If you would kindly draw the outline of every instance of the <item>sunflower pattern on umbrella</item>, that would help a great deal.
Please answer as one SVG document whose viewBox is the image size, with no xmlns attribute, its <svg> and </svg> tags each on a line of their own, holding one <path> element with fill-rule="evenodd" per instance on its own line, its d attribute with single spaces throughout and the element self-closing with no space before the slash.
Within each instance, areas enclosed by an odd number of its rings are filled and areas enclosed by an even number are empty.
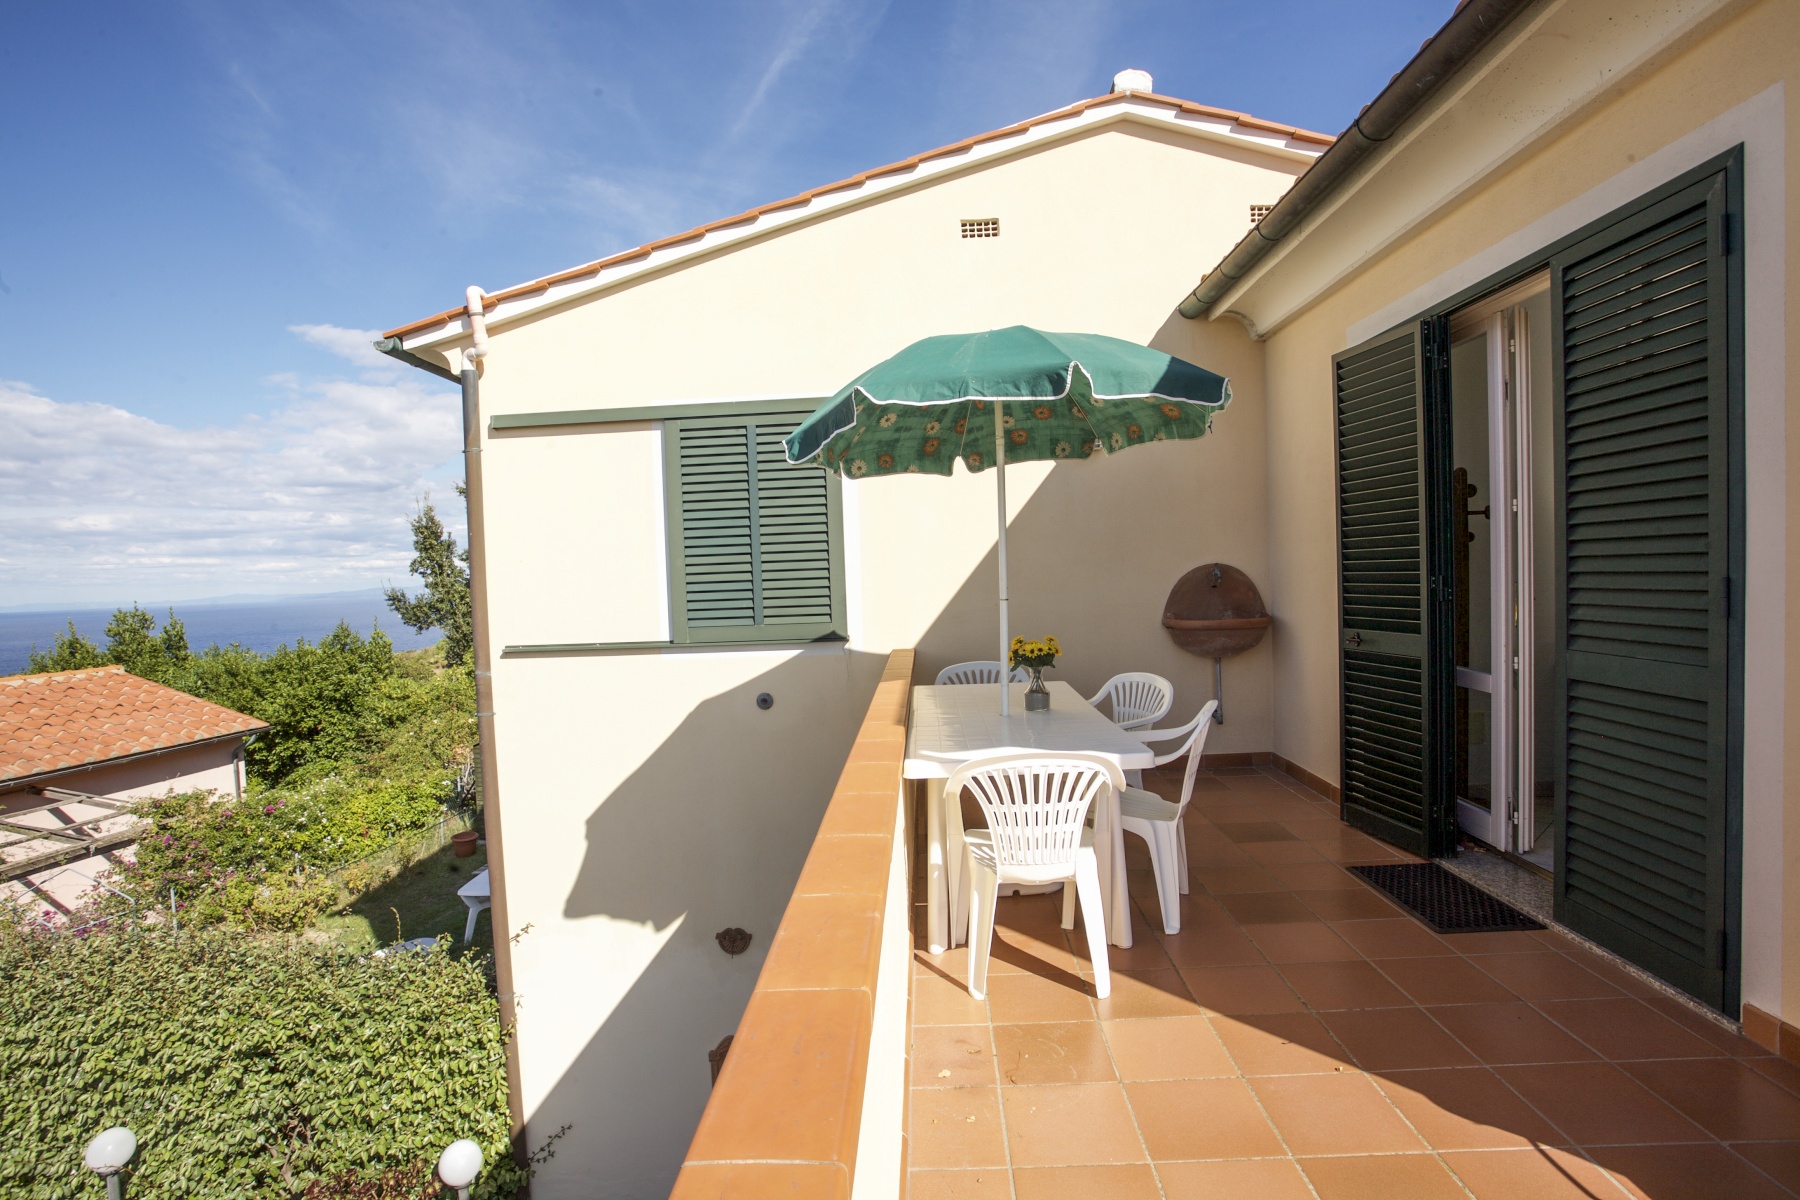
<svg viewBox="0 0 1800 1200">
<path fill-rule="evenodd" d="M 882 404 L 857 394 L 854 423 L 827 440 L 819 456 L 820 464 L 851 478 L 912 473 L 950 475 L 958 458 L 967 470 L 977 473 L 994 465 L 993 417 L 997 406 L 1001 413 L 1007 463 L 1088 458 L 1097 452 L 1110 454 L 1144 442 L 1195 439 L 1209 432 L 1212 417 L 1226 402 L 1204 403 L 1158 397 L 1108 399 L 1079 396 L 1073 394 L 1052 398 L 966 399 L 938 405 Z"/>
<path fill-rule="evenodd" d="M 1224 378 L 1158 351 L 1100 335 L 1047 333 L 1019 326 L 979 334 L 927 337 L 860 376 L 825 403 L 786 440 L 789 462 L 811 461 L 851 478 L 906 474 L 951 475 L 958 460 L 972 473 L 995 466 L 995 414 L 999 412 L 1006 463 L 1086 458 L 1156 441 L 1196 439 L 1208 433 L 1213 415 L 1229 403 L 1230 387 Z"/>
</svg>

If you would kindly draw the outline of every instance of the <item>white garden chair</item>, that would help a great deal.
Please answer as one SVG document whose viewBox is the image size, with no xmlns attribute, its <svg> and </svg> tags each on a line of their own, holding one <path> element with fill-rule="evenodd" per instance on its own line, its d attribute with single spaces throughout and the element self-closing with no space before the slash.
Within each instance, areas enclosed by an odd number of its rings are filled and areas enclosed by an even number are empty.
<svg viewBox="0 0 1800 1200">
<path fill-rule="evenodd" d="M 1063 929 L 1073 929 L 1077 894 L 1084 919 L 1098 998 L 1110 996 L 1106 923 L 1092 829 L 1085 824 L 1091 808 L 1125 786 L 1121 768 L 1104 756 L 1080 753 L 1013 754 L 968 760 L 945 783 L 945 798 L 956 798 L 965 787 L 972 792 L 987 818 L 988 828 L 964 831 L 966 858 L 961 886 L 967 899 L 970 995 L 978 999 L 985 995 L 998 889 L 1004 883 L 1031 885 L 1063 882 Z"/>
<path fill-rule="evenodd" d="M 934 682 L 938 685 L 997 685 L 1000 679 L 1001 665 L 997 660 L 964 662 L 951 665 L 940 671 Z M 1012 670 L 1011 682 L 1028 682 L 1030 677 L 1026 669 L 1022 667 Z"/>
<path fill-rule="evenodd" d="M 1206 736 L 1212 725 L 1212 715 L 1217 706 L 1217 700 L 1210 701 L 1186 728 L 1188 734 L 1179 748 L 1155 760 L 1159 766 L 1187 754 L 1188 759 L 1179 800 L 1173 803 L 1139 787 L 1126 787 L 1120 795 L 1120 815 L 1122 831 L 1142 837 L 1149 846 L 1166 934 L 1180 933 L 1179 896 L 1190 891 L 1183 817 L 1192 797 Z"/>
<path fill-rule="evenodd" d="M 1173 684 L 1167 679 L 1149 672 L 1126 672 L 1114 676 L 1087 702 L 1098 709 L 1102 700 L 1110 700 L 1113 723 L 1126 730 L 1135 730 L 1151 725 L 1170 711 L 1173 699 Z"/>
</svg>

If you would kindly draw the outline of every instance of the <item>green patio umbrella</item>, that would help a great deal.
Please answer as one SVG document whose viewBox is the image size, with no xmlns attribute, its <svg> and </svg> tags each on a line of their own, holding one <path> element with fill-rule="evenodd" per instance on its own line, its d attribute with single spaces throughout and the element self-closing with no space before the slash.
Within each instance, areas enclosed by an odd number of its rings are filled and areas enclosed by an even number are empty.
<svg viewBox="0 0 1800 1200">
<path fill-rule="evenodd" d="M 972 473 L 997 466 L 1001 715 L 1009 713 L 1006 665 L 1009 655 L 1005 479 L 1005 463 L 1051 459 L 1080 459 L 1154 441 L 1198 438 L 1208 432 L 1213 415 L 1230 401 L 1227 379 L 1159 351 L 1112 337 L 1012 327 L 978 333 L 934 336 L 918 341 L 857 377 L 812 413 L 785 441 L 790 463 L 812 462 L 851 478 L 912 473 L 950 475 L 958 458 Z"/>
</svg>

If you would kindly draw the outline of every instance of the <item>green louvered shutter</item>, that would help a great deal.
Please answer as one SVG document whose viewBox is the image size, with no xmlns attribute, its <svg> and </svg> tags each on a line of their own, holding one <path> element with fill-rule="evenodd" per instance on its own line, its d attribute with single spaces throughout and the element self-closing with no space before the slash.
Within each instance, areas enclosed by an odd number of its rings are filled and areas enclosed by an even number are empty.
<svg viewBox="0 0 1800 1200">
<path fill-rule="evenodd" d="M 1366 343 L 1334 358 L 1342 653 L 1342 813 L 1346 821 L 1418 854 L 1440 853 L 1453 833 L 1448 798 L 1449 673 L 1444 502 L 1447 497 L 1448 427 L 1443 412 L 1446 335 L 1441 320 Z"/>
<path fill-rule="evenodd" d="M 1558 920 L 1718 1008 L 1726 1004 L 1730 708 L 1732 507 L 1725 181 L 1716 175 L 1576 245 L 1553 261 L 1560 478 L 1565 502 L 1558 556 L 1558 720 L 1561 737 L 1556 910 Z"/>
<path fill-rule="evenodd" d="M 774 413 L 767 415 L 669 420 L 664 427 L 669 536 L 672 636 L 676 642 L 808 640 L 842 632 L 842 575 L 838 481 L 829 471 L 786 463 L 782 442 L 806 413 Z"/>
</svg>

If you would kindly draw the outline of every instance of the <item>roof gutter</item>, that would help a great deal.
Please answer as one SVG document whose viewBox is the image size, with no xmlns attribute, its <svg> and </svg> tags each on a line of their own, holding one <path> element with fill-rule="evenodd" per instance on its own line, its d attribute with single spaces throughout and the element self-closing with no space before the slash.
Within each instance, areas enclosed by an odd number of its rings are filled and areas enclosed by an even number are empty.
<svg viewBox="0 0 1800 1200">
<path fill-rule="evenodd" d="M 378 351 L 409 365 L 423 370 L 451 382 L 460 383 L 460 376 L 446 367 L 424 358 L 404 348 L 403 339 L 399 337 L 383 337 L 375 340 L 373 344 Z"/>
<path fill-rule="evenodd" d="M 1380 146 L 1402 128 L 1452 78 L 1476 57 L 1512 19 L 1536 0 L 1466 0 L 1444 26 L 1420 50 L 1261 220 L 1177 307 L 1181 317 L 1198 318 L 1328 199 Z"/>
</svg>

